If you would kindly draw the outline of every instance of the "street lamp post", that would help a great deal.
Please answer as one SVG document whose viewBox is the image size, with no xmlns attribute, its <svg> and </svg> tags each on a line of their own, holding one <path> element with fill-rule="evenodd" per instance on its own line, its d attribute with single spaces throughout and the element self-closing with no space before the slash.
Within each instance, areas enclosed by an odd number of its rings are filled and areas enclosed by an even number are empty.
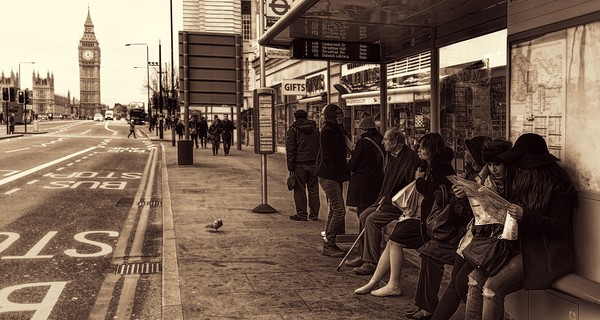
<svg viewBox="0 0 600 320">
<path fill-rule="evenodd" d="M 21 71 L 21 64 L 35 64 L 35 62 L 20 62 L 18 63 L 19 73 L 19 81 L 18 86 L 19 84 L 19 90 L 21 90 L 21 76 L 22 78 Z M 24 101 L 24 130 L 26 134 L 27 132 L 27 112 L 26 101 Z M 8 109 L 7 112 L 8 114 Z"/>
<path fill-rule="evenodd" d="M 146 46 L 146 59 L 147 79 L 147 100 L 148 116 L 150 120 L 149 123 L 149 130 L 153 129 L 152 128 L 152 123 L 151 125 L 152 118 L 152 114 L 150 104 L 150 92 L 149 71 L 149 53 L 148 44 L 146 43 L 129 43 L 124 45 L 127 46 L 138 45 L 142 45 Z"/>
</svg>

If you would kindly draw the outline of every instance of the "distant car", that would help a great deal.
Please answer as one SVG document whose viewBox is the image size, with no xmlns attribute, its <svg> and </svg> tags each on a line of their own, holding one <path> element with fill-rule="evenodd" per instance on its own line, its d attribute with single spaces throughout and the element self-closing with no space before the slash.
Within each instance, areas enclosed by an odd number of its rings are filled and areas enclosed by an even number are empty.
<svg viewBox="0 0 600 320">
<path fill-rule="evenodd" d="M 93 120 L 96 121 L 104 121 L 104 116 L 103 118 L 102 114 L 98 113 L 97 112 L 94 116 Z"/>
<path fill-rule="evenodd" d="M 113 111 L 111 110 L 107 110 L 105 113 L 105 120 L 114 120 Z"/>
</svg>

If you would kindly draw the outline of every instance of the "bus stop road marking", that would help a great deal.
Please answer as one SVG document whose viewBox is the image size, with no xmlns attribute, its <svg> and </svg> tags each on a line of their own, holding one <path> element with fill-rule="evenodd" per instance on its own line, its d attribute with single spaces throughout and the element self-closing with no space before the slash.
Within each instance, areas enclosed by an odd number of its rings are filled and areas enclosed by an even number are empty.
<svg viewBox="0 0 600 320">
<path fill-rule="evenodd" d="M 17 149 L 6 151 L 4 152 L 6 153 L 10 153 L 15 152 L 27 150 L 32 148 L 28 147 L 26 148 Z"/>
</svg>

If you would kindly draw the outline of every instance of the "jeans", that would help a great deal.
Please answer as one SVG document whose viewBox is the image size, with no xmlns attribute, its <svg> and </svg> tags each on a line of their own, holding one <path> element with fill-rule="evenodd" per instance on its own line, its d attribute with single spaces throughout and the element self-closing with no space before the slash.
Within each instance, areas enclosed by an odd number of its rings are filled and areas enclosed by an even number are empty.
<svg viewBox="0 0 600 320">
<path fill-rule="evenodd" d="M 461 255 L 456 254 L 455 259 L 449 284 L 440 299 L 438 305 L 433 314 L 431 320 L 446 320 L 451 318 L 459 307 L 461 301 L 466 302 L 466 298 L 468 289 L 467 285 L 468 281 L 468 275 L 475 269 L 460 256 Z"/>
<path fill-rule="evenodd" d="M 223 146 L 224 154 L 227 155 L 228 155 L 231 147 L 232 142 L 232 138 L 224 138 L 223 141 Z"/>
<path fill-rule="evenodd" d="M 517 291 L 524 288 L 524 276 L 522 256 L 523 255 L 519 254 L 514 257 L 495 275 L 490 277 L 484 272 L 479 269 L 473 270 L 469 276 L 469 286 L 465 314 L 465 320 L 471 319 L 500 320 L 504 319 L 504 300 L 506 295 Z"/>
<path fill-rule="evenodd" d="M 319 183 L 324 192 L 325 192 L 329 208 L 328 216 L 326 224 L 326 241 L 330 244 L 335 244 L 336 240 L 336 235 L 341 234 L 345 234 L 345 217 L 346 211 L 343 196 L 343 186 L 342 182 L 320 178 L 319 179 Z"/>
<path fill-rule="evenodd" d="M 396 220 L 400 217 L 400 213 L 393 213 L 377 210 L 377 206 L 371 206 L 364 210 L 359 217 L 361 231 L 365 227 L 365 232 L 362 241 L 359 241 L 358 246 L 358 251 L 362 256 L 363 261 L 377 264 L 380 258 L 382 241 L 383 237 L 382 231 L 385 226 L 394 220 Z"/>
<path fill-rule="evenodd" d="M 320 208 L 319 190 L 318 179 L 316 172 L 316 165 L 296 165 L 294 169 L 294 174 L 296 178 L 296 183 L 293 194 L 296 212 L 298 216 L 307 217 L 307 196 L 306 191 L 308 187 L 308 204 L 310 211 L 310 217 L 318 217 Z"/>
</svg>

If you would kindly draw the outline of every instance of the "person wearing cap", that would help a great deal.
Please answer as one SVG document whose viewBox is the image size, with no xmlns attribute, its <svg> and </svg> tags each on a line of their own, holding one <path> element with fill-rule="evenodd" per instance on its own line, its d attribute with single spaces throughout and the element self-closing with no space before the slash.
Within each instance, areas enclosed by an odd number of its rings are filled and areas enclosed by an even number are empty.
<svg viewBox="0 0 600 320">
<path fill-rule="evenodd" d="M 384 149 L 387 153 L 385 170 L 382 182 L 375 197 L 368 208 L 362 211 L 359 216 L 360 228 L 365 230 L 363 237 L 359 243 L 358 250 L 358 255 L 355 259 L 346 261 L 346 266 L 354 268 L 353 273 L 360 275 L 369 275 L 374 273 L 381 254 L 382 232 L 383 228 L 392 221 L 397 220 L 402 215 L 402 211 L 392 204 L 392 197 L 414 179 L 414 173 L 420 164 L 420 160 L 417 154 L 405 144 L 405 137 L 398 127 L 393 127 L 386 131 L 383 141 Z M 382 166 L 374 169 L 382 170 Z M 372 144 L 364 141 L 364 144 Z M 370 118 L 366 117 L 363 121 Z M 349 195 L 351 190 L 349 186 Z M 375 175 L 377 173 L 369 173 Z"/>
<path fill-rule="evenodd" d="M 513 217 L 518 223 L 517 249 L 510 260 L 494 276 L 490 276 L 480 269 L 476 269 L 469 274 L 469 286 L 464 319 L 479 319 L 500 320 L 504 318 L 504 302 L 506 295 L 522 289 L 529 290 L 540 290 L 550 288 L 554 280 L 572 271 L 574 265 L 573 220 L 573 211 L 578 205 L 576 188 L 567 173 L 558 164 L 559 159 L 551 154 L 543 137 L 533 133 L 526 133 L 519 137 L 512 148 L 498 156 L 506 165 L 515 170 L 513 180 L 508 191 L 510 204 L 507 208 L 507 214 Z"/>
<path fill-rule="evenodd" d="M 326 195 L 329 209 L 324 239 L 321 254 L 325 256 L 336 257 L 340 258 L 345 256 L 345 251 L 337 246 L 335 237 L 339 234 L 345 234 L 345 220 L 346 210 L 343 195 L 343 183 L 349 180 L 351 174 L 347 164 L 346 157 L 348 151 L 346 133 L 342 125 L 344 118 L 344 112 L 340 107 L 334 104 L 328 104 L 322 110 L 323 118 L 325 122 L 321 131 L 320 146 L 320 155 L 317 161 L 317 175 L 319 178 L 319 183 Z"/>
<path fill-rule="evenodd" d="M 290 220 L 297 221 L 307 221 L 307 217 L 314 221 L 318 220 L 320 205 L 318 179 L 316 172 L 316 162 L 319 151 L 319 137 L 320 133 L 315 121 L 307 119 L 307 111 L 300 109 L 294 112 L 295 121 L 291 124 L 286 133 L 286 162 L 289 174 L 295 176 L 296 182 L 293 191 L 293 195 L 296 213 L 290 217 Z M 308 190 L 308 206 L 310 210 L 310 216 L 307 212 L 307 188 Z"/>
</svg>

